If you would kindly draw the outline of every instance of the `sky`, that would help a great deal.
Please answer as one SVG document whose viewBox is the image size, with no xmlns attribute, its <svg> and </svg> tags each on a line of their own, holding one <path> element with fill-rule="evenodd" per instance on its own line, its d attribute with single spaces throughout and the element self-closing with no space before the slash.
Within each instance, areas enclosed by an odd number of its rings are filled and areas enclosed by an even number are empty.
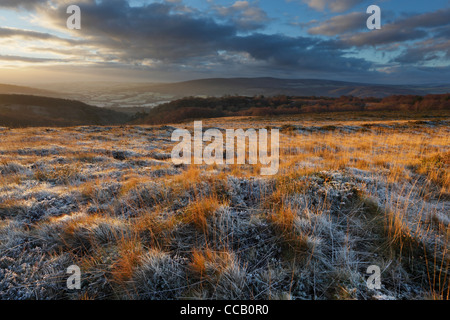
<svg viewBox="0 0 450 320">
<path fill-rule="evenodd" d="M 139 82 L 164 82 L 217 77 L 263 77 L 324 79 L 387 84 L 450 84 L 450 0 L 251 0 L 247 1 L 179 0 L 152 1 L 148 0 L 0 0 L 0 83 L 29 84 L 43 82 L 116 81 Z M 68 5 L 78 5 L 81 10 L 81 30 L 69 30 L 65 22 L 70 16 L 67 12 Z M 369 30 L 365 24 L 370 15 L 365 12 L 371 4 L 381 8 L 381 30 Z"/>
</svg>

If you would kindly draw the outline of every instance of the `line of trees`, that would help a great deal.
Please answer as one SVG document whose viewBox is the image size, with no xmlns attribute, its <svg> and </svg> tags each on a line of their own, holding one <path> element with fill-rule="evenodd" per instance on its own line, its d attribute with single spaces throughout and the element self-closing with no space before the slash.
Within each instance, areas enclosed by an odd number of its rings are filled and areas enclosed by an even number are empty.
<svg viewBox="0 0 450 320">
<path fill-rule="evenodd" d="M 226 96 L 219 98 L 206 98 L 188 97 L 157 106 L 148 113 L 142 113 L 134 119 L 136 123 L 149 124 L 176 123 L 191 119 L 196 119 L 235 116 L 266 116 L 324 112 L 365 111 L 416 111 L 439 110 L 450 110 L 450 94 L 418 96 L 408 95 L 396 95 L 383 98 L 361 98 L 350 96 L 343 96 L 339 98 L 321 97 L 296 97 L 283 95 L 271 97 L 257 96 L 253 97 L 235 96 Z"/>
</svg>

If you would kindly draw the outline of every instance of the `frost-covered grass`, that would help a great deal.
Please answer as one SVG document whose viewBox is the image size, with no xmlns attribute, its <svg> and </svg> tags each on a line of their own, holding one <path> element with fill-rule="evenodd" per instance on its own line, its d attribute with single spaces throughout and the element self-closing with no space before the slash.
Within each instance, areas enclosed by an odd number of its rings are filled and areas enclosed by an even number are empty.
<svg viewBox="0 0 450 320">
<path fill-rule="evenodd" d="M 450 124 L 448 115 L 430 118 L 425 121 L 364 117 L 353 119 L 339 115 L 332 121 L 326 115 L 306 118 L 253 118 L 211 119 L 203 123 L 205 127 L 234 128 L 277 128 L 281 130 L 279 175 L 269 177 L 259 176 L 259 166 L 174 166 L 168 157 L 174 144 L 170 141 L 172 126 L 89 127 L 0 130 L 0 299 L 406 299 L 448 299 L 450 196 Z M 66 289 L 66 268 L 75 263 L 82 270 L 82 290 Z M 370 290 L 366 284 L 366 268 L 374 264 L 381 268 L 382 289 Z M 192 129 L 192 122 L 176 126 Z"/>
</svg>

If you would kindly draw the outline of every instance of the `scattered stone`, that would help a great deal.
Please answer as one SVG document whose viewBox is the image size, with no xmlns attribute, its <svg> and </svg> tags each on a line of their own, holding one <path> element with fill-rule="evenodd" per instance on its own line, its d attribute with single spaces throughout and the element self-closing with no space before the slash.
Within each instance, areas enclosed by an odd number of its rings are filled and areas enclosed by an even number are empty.
<svg viewBox="0 0 450 320">
<path fill-rule="evenodd" d="M 114 159 L 121 161 L 127 160 L 126 159 L 126 157 L 125 152 L 121 151 L 112 151 L 112 155 Z"/>
</svg>

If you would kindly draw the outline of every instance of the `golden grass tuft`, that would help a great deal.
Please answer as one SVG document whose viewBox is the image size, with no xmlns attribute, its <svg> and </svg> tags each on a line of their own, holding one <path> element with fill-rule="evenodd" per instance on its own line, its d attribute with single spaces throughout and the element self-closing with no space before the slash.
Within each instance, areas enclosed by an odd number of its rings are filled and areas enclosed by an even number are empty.
<svg viewBox="0 0 450 320">
<path fill-rule="evenodd" d="M 296 219 L 298 219 L 296 212 L 291 208 L 281 207 L 280 209 L 267 215 L 268 220 L 277 235 L 281 241 L 283 249 L 283 253 L 288 260 L 291 261 L 305 257 L 306 254 L 311 254 L 311 250 L 314 250 L 314 244 L 309 237 L 309 235 L 296 228 L 295 223 Z"/>
<path fill-rule="evenodd" d="M 144 251 L 141 243 L 135 239 L 130 240 L 125 240 L 120 242 L 117 247 L 118 253 L 118 258 L 112 266 L 111 272 L 113 281 L 119 284 L 123 284 L 129 280 L 130 280 L 133 275 L 134 268 L 140 263 Z"/>
<path fill-rule="evenodd" d="M 187 206 L 184 211 L 183 219 L 186 223 L 193 224 L 198 230 L 203 232 L 207 232 L 207 221 L 217 210 L 223 204 L 215 195 L 197 199 L 191 202 Z"/>
<path fill-rule="evenodd" d="M 140 236 L 142 242 L 151 247 L 160 249 L 161 250 L 165 247 L 169 246 L 172 240 L 173 233 L 179 222 L 175 216 L 164 217 L 157 211 L 143 213 L 132 221 L 131 226 L 134 233 Z"/>
<path fill-rule="evenodd" d="M 194 248 L 192 251 L 192 258 L 189 264 L 189 268 L 194 278 L 198 279 L 202 279 L 207 278 L 210 280 L 217 279 L 224 272 L 234 263 L 232 255 L 230 252 L 222 250 L 223 251 L 213 251 L 212 249 L 208 248 L 202 250 Z"/>
</svg>

